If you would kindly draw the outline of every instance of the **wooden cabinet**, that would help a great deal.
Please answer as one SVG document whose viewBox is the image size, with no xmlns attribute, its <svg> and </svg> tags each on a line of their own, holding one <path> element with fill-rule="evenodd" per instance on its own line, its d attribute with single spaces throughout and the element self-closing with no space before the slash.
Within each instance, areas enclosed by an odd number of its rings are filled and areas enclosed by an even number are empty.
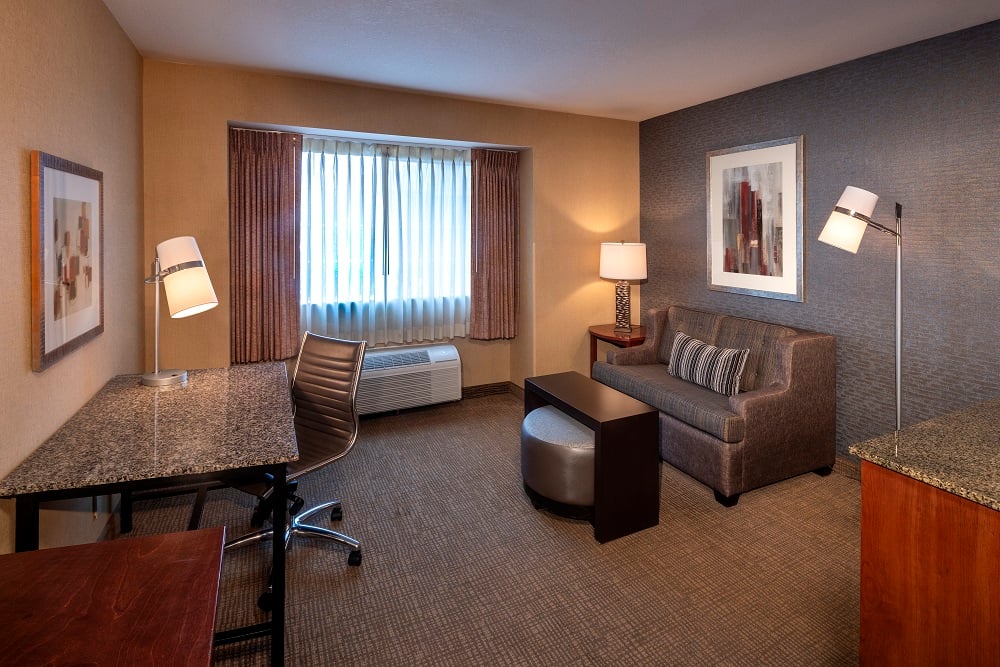
<svg viewBox="0 0 1000 667">
<path fill-rule="evenodd" d="M 1000 665 L 1000 512 L 865 460 L 862 469 L 860 664 L 876 666 L 907 665 Z"/>
</svg>

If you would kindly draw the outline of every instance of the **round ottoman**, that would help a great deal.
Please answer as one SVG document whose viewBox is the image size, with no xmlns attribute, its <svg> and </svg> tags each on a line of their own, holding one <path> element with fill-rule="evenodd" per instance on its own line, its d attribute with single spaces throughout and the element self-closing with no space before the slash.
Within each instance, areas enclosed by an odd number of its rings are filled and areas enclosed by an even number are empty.
<svg viewBox="0 0 1000 667">
<path fill-rule="evenodd" d="M 535 507 L 545 506 L 562 514 L 579 516 L 581 508 L 588 510 L 594 505 L 594 432 L 554 407 L 546 406 L 531 411 L 522 421 L 521 444 L 521 469 L 525 489 Z"/>
</svg>

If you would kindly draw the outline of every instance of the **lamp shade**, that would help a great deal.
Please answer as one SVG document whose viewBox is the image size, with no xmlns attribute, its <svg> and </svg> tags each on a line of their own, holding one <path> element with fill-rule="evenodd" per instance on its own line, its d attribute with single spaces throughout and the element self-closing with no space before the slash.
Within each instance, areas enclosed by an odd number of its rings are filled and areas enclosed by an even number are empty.
<svg viewBox="0 0 1000 667">
<path fill-rule="evenodd" d="M 168 303 L 171 318 L 184 318 L 214 308 L 219 303 L 195 239 L 189 235 L 166 240 L 157 245 L 157 252 L 163 277 L 164 290 Z"/>
<path fill-rule="evenodd" d="M 603 278 L 617 280 L 642 280 L 647 278 L 646 247 L 644 243 L 623 243 L 602 243 L 601 248 L 599 276 Z"/>
<path fill-rule="evenodd" d="M 856 254 L 878 199 L 877 195 L 862 189 L 847 185 L 837 204 L 817 240 Z"/>
</svg>

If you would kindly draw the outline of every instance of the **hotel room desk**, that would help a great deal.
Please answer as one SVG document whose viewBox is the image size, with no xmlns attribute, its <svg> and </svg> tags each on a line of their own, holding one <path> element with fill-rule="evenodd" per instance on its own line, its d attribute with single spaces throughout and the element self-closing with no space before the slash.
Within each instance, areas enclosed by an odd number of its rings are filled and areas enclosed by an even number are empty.
<svg viewBox="0 0 1000 667">
<path fill-rule="evenodd" d="M 19 551 L 37 549 L 39 503 L 47 500 L 98 495 L 218 481 L 257 479 L 265 472 L 275 476 L 273 564 L 275 604 L 270 623 L 218 633 L 216 640 L 221 643 L 270 633 L 272 664 L 282 664 L 284 651 L 284 551 L 281 540 L 287 520 L 284 500 L 286 463 L 298 458 L 285 364 L 277 362 L 190 371 L 186 386 L 146 387 L 140 384 L 140 375 L 114 376 L 90 401 L 0 483 L 0 497 L 16 497 L 15 549 Z"/>
<path fill-rule="evenodd" d="M 860 660 L 862 665 L 996 665 L 1000 651 L 1000 634 L 995 626 L 1000 615 L 1000 578 L 996 577 L 1000 554 L 1000 400 L 992 400 L 902 429 L 897 438 L 891 433 L 853 446 L 850 451 L 862 458 Z"/>
<path fill-rule="evenodd" d="M 0 654 L 7 665 L 146 665 L 205 666 L 210 665 L 225 528 L 206 529 L 0 555 L 0 628 Z"/>
</svg>

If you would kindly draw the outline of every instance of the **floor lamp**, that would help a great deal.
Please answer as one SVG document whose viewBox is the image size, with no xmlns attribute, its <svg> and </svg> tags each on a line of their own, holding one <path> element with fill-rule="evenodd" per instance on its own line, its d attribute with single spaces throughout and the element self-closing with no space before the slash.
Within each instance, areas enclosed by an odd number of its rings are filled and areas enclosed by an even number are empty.
<svg viewBox="0 0 1000 667">
<path fill-rule="evenodd" d="M 160 286 L 162 282 L 167 300 L 171 318 L 183 318 L 203 312 L 217 306 L 218 300 L 194 236 L 174 237 L 157 245 L 151 275 L 144 279 L 146 284 L 155 284 L 154 372 L 142 375 L 141 384 L 148 386 L 162 386 L 185 383 L 188 372 L 179 369 L 159 370 Z"/>
<path fill-rule="evenodd" d="M 895 205 L 896 225 L 895 231 L 873 221 L 871 217 L 878 200 L 878 196 L 862 189 L 851 186 L 847 186 L 842 194 L 817 240 L 856 254 L 866 229 L 870 227 L 894 237 L 896 242 L 895 307 L 895 381 L 896 415 L 895 430 L 897 435 L 901 428 L 901 351 L 902 321 L 901 276 L 902 242 L 901 229 L 902 207 L 897 201 Z"/>
<path fill-rule="evenodd" d="M 601 243 L 599 277 L 616 281 L 616 311 L 614 332 L 631 333 L 630 292 L 630 280 L 643 280 L 647 278 L 646 249 L 645 243 Z"/>
</svg>

